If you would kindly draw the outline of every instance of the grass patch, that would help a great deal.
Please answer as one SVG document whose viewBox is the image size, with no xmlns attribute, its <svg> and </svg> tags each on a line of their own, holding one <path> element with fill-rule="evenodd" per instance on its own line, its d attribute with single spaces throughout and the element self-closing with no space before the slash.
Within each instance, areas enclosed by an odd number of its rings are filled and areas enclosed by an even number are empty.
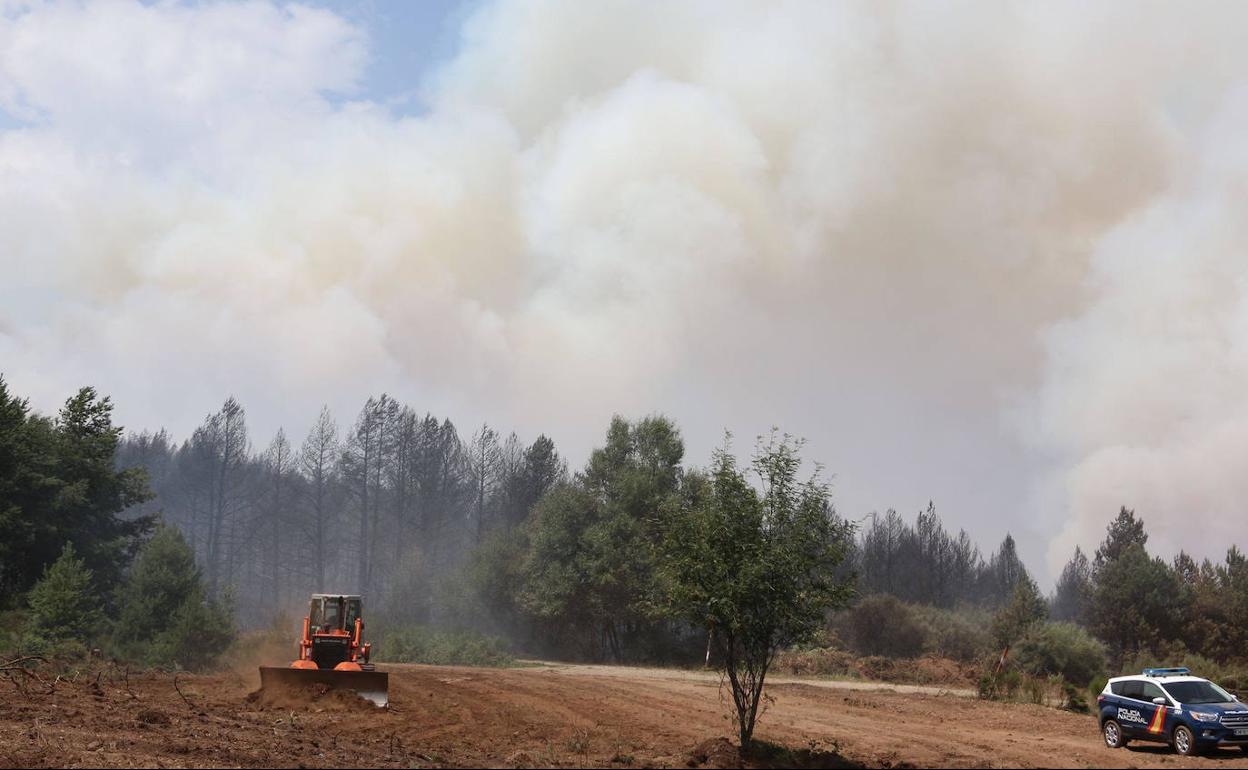
<svg viewBox="0 0 1248 770">
<path fill-rule="evenodd" d="M 379 660 L 398 663 L 415 663 L 435 665 L 455 665 L 489 667 L 512 667 L 516 662 L 502 640 L 474 632 L 440 630 L 418 625 L 411 625 L 388 630 L 378 646 L 376 656 Z"/>
</svg>

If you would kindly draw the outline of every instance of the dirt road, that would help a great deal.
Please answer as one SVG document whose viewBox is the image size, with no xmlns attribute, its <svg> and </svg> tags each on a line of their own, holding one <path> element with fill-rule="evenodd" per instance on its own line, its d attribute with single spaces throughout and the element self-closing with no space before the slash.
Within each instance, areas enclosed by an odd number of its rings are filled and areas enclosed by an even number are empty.
<svg viewBox="0 0 1248 770">
<path fill-rule="evenodd" d="M 718 685 L 722 675 L 708 671 L 690 671 L 677 669 L 600 665 L 570 664 L 544 661 L 526 661 L 528 663 L 555 673 L 579 676 L 619 678 L 640 681 L 652 680 L 702 682 Z M 897 692 L 907 694 L 954 695 L 965 697 L 975 697 L 977 691 L 963 687 L 943 687 L 927 685 L 898 684 L 855 680 L 840 680 L 827 678 L 797 677 L 781 675 L 769 675 L 767 681 L 772 684 L 804 684 L 809 686 L 840 690 Z"/>
<path fill-rule="evenodd" d="M 727 699 L 714 679 L 699 674 L 588 667 L 539 667 L 499 670 L 390 665 L 392 708 L 384 711 L 332 693 L 310 701 L 248 698 L 257 681 L 250 675 L 179 676 L 180 696 L 170 675 L 105 673 L 97 686 L 90 676 L 57 683 L 53 694 L 7 692 L 0 702 L 0 766 L 212 767 L 371 766 L 395 767 L 688 766 L 692 749 L 708 739 L 732 735 Z M 784 681 L 769 689 L 774 699 L 759 723 L 758 738 L 796 749 L 813 747 L 823 752 L 813 759 L 828 766 L 1091 767 L 1248 767 L 1248 756 L 1229 751 L 1214 758 L 1181 759 L 1160 746 L 1111 751 L 1102 746 L 1093 719 L 1038 706 L 993 704 L 957 695 L 848 689 L 841 683 Z"/>
</svg>

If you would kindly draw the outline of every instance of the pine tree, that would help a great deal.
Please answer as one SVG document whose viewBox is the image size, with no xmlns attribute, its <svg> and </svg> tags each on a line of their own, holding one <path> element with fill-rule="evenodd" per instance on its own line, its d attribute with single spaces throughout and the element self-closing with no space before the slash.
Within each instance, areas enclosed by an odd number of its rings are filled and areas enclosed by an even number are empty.
<svg viewBox="0 0 1248 770">
<path fill-rule="evenodd" d="M 117 470 L 114 464 L 121 430 L 111 424 L 112 402 L 86 387 L 69 399 L 55 420 L 31 414 L 25 401 L 12 396 L 0 378 L 0 603 L 11 604 L 40 579 L 45 568 L 56 560 L 66 542 L 73 542 L 101 591 L 106 592 L 118 582 L 142 537 L 151 529 L 152 520 L 144 515 L 120 517 L 120 513 L 151 498 L 145 471 L 135 469 Z"/>
<path fill-rule="evenodd" d="M 999 605 L 1012 601 L 1018 584 L 1031 581 L 1030 576 L 1018 555 L 1015 541 L 1011 535 L 1007 533 L 998 550 L 991 558 L 986 570 L 981 574 L 983 596 L 990 604 Z"/>
<path fill-rule="evenodd" d="M 30 617 L 27 632 L 31 644 L 38 647 L 70 641 L 87 642 L 100 636 L 103 617 L 100 608 L 100 600 L 93 586 L 92 573 L 77 555 L 72 544 L 66 543 L 58 559 L 50 565 L 28 595 Z"/>
<path fill-rule="evenodd" d="M 473 510 L 474 544 L 479 547 L 482 543 L 490 525 L 490 510 L 500 479 L 504 459 L 498 437 L 498 433 L 484 423 L 480 430 L 473 435 L 468 458 L 468 473 L 472 484 Z"/>
<path fill-rule="evenodd" d="M 336 501 L 339 485 L 337 462 L 339 450 L 338 428 L 328 408 L 324 406 L 300 451 L 300 471 L 307 480 L 302 530 L 304 534 L 313 577 L 315 591 L 325 591 L 327 568 L 333 558 L 333 538 L 338 520 Z"/>
<path fill-rule="evenodd" d="M 1076 547 L 1074 554 L 1063 570 L 1056 585 L 1051 612 L 1053 620 L 1081 623 L 1086 621 L 1087 607 L 1092 588 L 1091 581 L 1091 567 L 1087 558 L 1079 547 Z"/>
<path fill-rule="evenodd" d="M 1121 557 L 1133 546 L 1146 547 L 1148 536 L 1144 529 L 1144 521 L 1137 519 L 1133 510 L 1128 509 L 1124 506 L 1120 510 L 1116 517 L 1107 527 L 1106 537 L 1095 553 L 1093 567 L 1093 571 L 1098 573 L 1110 562 Z"/>
</svg>

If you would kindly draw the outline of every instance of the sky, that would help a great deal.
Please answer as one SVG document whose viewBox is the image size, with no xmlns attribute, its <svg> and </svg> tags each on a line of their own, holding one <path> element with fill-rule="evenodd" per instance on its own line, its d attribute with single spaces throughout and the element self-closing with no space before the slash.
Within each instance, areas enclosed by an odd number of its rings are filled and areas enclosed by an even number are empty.
<svg viewBox="0 0 1248 770">
<path fill-rule="evenodd" d="M 1078 545 L 1093 548 L 1120 504 L 1143 516 L 1157 552 L 1218 556 L 1248 535 L 1248 472 L 1248 222 L 1241 205 L 1248 187 L 1248 50 L 1238 40 L 1248 13 L 1244 4 L 685 2 L 274 2 L 0 1 L 0 374 L 48 414 L 82 384 L 112 395 L 120 424 L 185 436 L 230 394 L 245 404 L 257 449 L 280 427 L 301 438 L 325 403 L 345 428 L 368 396 L 385 392 L 471 431 L 484 421 L 529 440 L 546 432 L 577 467 L 601 438 L 612 415 L 669 414 L 683 429 L 690 464 L 704 464 L 729 430 L 742 453 L 771 426 L 807 438 L 806 455 L 826 468 L 840 512 L 853 519 L 892 507 L 910 516 L 933 500 L 945 521 L 990 548 L 1010 531 L 1033 570 L 1047 583 Z"/>
</svg>

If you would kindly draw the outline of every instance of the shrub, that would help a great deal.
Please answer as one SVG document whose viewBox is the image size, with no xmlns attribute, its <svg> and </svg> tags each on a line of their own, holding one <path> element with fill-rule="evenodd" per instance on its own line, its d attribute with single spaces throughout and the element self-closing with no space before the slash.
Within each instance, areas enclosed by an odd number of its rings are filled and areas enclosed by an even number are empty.
<svg viewBox="0 0 1248 770">
<path fill-rule="evenodd" d="M 979 698 L 987 700 L 995 698 L 996 690 L 996 679 L 991 672 L 986 672 L 980 676 L 978 681 L 977 692 Z"/>
<path fill-rule="evenodd" d="M 458 632 L 434 629 L 424 626 L 410 625 L 389 630 L 381 640 L 377 650 L 377 659 L 393 662 L 441 665 L 455 665 L 499 667 L 512 665 L 514 660 L 501 640 L 473 632 Z"/>
<path fill-rule="evenodd" d="M 1023 682 L 1028 702 L 1038 705 L 1043 704 L 1046 687 L 1046 681 L 1040 677 L 1032 676 L 1025 676 Z"/>
<path fill-rule="evenodd" d="M 1003 695 L 1006 699 L 1013 699 L 1017 693 L 1023 681 L 1023 676 L 1017 669 L 1008 669 L 1001 674 L 998 678 L 998 685 L 997 690 L 999 695 Z"/>
<path fill-rule="evenodd" d="M 1092 678 L 1088 685 L 1087 690 L 1089 697 L 1088 702 L 1094 702 L 1103 691 L 1108 682 L 1108 676 L 1101 674 Z"/>
<path fill-rule="evenodd" d="M 195 593 L 181 604 L 167 628 L 152 640 L 150 651 L 145 657 L 146 662 L 163 667 L 199 671 L 211 668 L 230 645 L 235 635 L 228 604 L 222 604 L 204 599 L 201 593 Z"/>
<path fill-rule="evenodd" d="M 1104 645 L 1078 626 L 1068 623 L 1040 623 L 1032 626 L 1017 644 L 1013 660 L 1020 669 L 1033 675 L 1059 675 L 1067 682 L 1078 684 L 1089 682 L 1094 677 L 1105 672 L 1106 664 L 1106 650 Z"/>
<path fill-rule="evenodd" d="M 878 594 L 864 597 L 848 614 L 849 633 L 853 649 L 860 654 L 909 658 L 916 657 L 923 652 L 925 637 L 924 630 L 911 608 L 891 595 Z"/>
<path fill-rule="evenodd" d="M 980 660 L 993 651 L 994 647 L 989 627 L 990 615 L 985 611 L 968 609 L 950 610 L 927 606 L 912 606 L 911 610 L 924 631 L 924 650 L 929 653 L 966 663 Z"/>
<path fill-rule="evenodd" d="M 1078 687 L 1068 682 L 1062 681 L 1062 689 L 1064 701 L 1063 707 L 1069 710 L 1079 713 L 1085 713 L 1089 711 L 1088 700 Z"/>
<path fill-rule="evenodd" d="M 18 653 L 23 647 L 23 641 L 26 634 L 27 612 L 21 609 L 0 612 L 0 654 L 9 657 L 16 657 Z"/>
<path fill-rule="evenodd" d="M 821 647 L 817 648 L 799 648 L 778 652 L 773 668 L 778 671 L 789 674 L 849 677 L 858 675 L 853 655 L 846 651 L 830 647 Z"/>
<path fill-rule="evenodd" d="M 208 668 L 227 650 L 235 636 L 229 599 L 219 602 L 207 598 L 193 554 L 180 533 L 174 528 L 162 526 L 139 553 L 132 572 L 122 587 L 115 641 L 120 656 L 142 664 L 198 670 Z"/>
</svg>

